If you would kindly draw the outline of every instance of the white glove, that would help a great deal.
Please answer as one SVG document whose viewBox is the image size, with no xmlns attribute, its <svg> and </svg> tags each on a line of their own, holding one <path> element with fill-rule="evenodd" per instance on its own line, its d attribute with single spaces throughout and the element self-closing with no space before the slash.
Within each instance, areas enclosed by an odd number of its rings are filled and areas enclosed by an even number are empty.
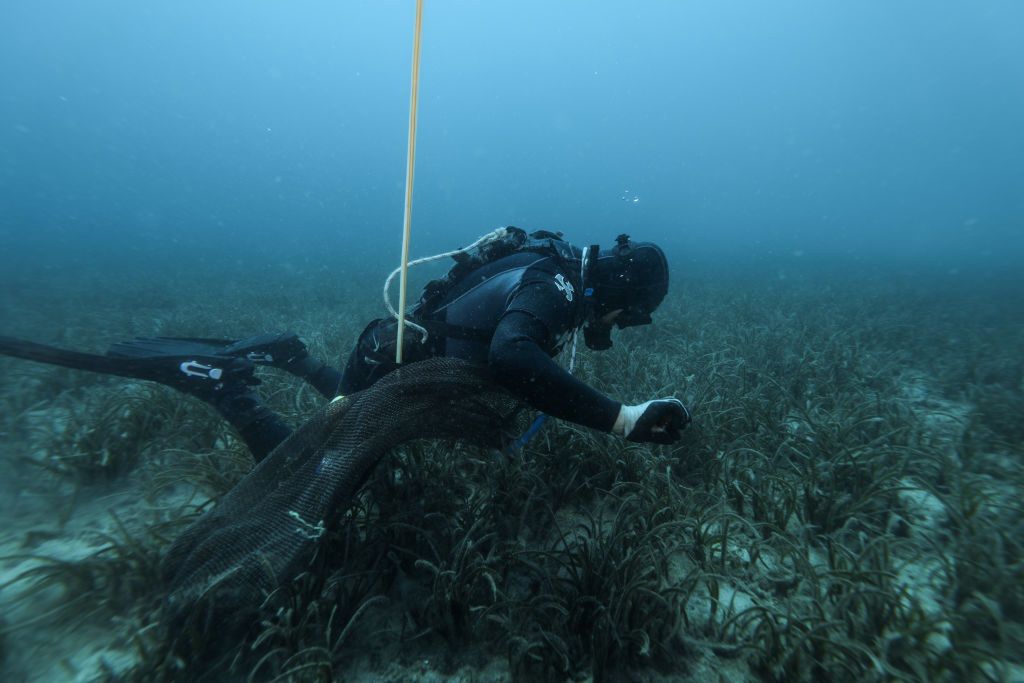
<svg viewBox="0 0 1024 683">
<path fill-rule="evenodd" d="M 691 421 L 690 413 L 682 402 L 674 397 L 651 401 L 635 406 L 622 405 L 618 416 L 612 430 L 613 433 L 622 435 L 628 440 L 636 442 L 649 442 L 663 444 L 671 444 L 681 439 L 681 432 Z"/>
</svg>

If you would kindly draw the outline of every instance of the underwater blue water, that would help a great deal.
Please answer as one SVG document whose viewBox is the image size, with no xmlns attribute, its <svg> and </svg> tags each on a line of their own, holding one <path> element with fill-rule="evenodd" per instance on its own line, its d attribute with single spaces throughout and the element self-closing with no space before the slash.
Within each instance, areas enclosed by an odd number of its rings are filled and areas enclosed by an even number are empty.
<svg viewBox="0 0 1024 683">
<path fill-rule="evenodd" d="M 694 261 L 739 257 L 787 263 L 827 258 L 934 265 L 955 274 L 1013 268 L 1024 250 L 1024 4 L 1013 1 L 862 1 L 463 2 L 427 0 L 424 18 L 413 255 L 455 247 L 501 224 L 564 230 L 573 241 L 608 243 L 620 231 L 664 243 L 672 254 Z M 7 266 L 60 267 L 81 263 L 273 263 L 280 258 L 313 258 L 342 268 L 357 259 L 397 263 L 400 243 L 414 2 L 134 2 L 45 2 L 0 5 L 0 249 Z"/>
<path fill-rule="evenodd" d="M 561 566 L 590 541 L 552 534 L 542 507 L 592 523 L 615 572 L 633 565 L 635 534 L 605 536 L 603 499 L 620 509 L 637 482 L 668 492 L 671 513 L 690 521 L 671 577 L 653 574 L 669 624 L 683 584 L 686 646 L 670 653 L 694 680 L 737 680 L 736 671 L 758 676 L 805 649 L 806 681 L 851 674 L 843 655 L 877 676 L 919 675 L 925 661 L 948 680 L 1013 679 L 1020 667 L 1021 472 L 1024 402 L 1024 0 L 425 0 L 412 256 L 448 251 L 502 225 L 561 230 L 576 245 L 609 244 L 621 231 L 666 247 L 674 286 L 651 327 L 614 332 L 617 349 L 602 356 L 581 351 L 580 376 L 627 403 L 674 393 L 695 409 L 684 443 L 654 463 L 604 437 L 551 427 L 509 471 L 470 460 L 466 472 L 414 452 L 386 490 L 398 501 L 380 520 L 485 519 L 485 525 L 439 524 L 416 541 L 432 569 L 450 543 L 461 567 L 489 580 L 488 597 L 460 615 L 498 603 L 491 538 Z M 381 306 L 380 284 L 400 258 L 415 0 L 7 0 L 0 3 L 0 334 L 99 353 L 112 341 L 143 335 L 242 337 L 273 329 L 295 329 L 319 359 L 344 362 L 360 330 Z M 0 682 L 53 670 L 93 681 L 113 653 L 117 672 L 183 661 L 160 650 L 153 559 L 168 536 L 165 515 L 191 515 L 192 487 L 225 490 L 248 469 L 248 457 L 214 413 L 168 388 L 0 357 Z M 389 600 L 366 635 L 369 681 L 447 668 L 454 609 L 420 608 L 434 578 L 401 569 L 403 578 L 364 590 Z M 589 607 L 566 621 L 530 569 L 504 567 L 500 589 L 546 619 L 584 646 L 573 677 L 616 655 L 596 638 Z M 733 634 L 760 622 L 755 648 L 715 650 L 714 620 L 732 624 L 748 580 L 765 602 Z M 263 398 L 297 425 L 315 413 L 318 398 L 267 372 Z M 357 653 L 346 641 L 326 667 L 360 681 Z M 302 661 L 268 639 L 278 661 L 241 642 L 269 670 Z M 606 582 L 596 601 L 561 588 L 552 598 L 582 606 L 623 594 Z M 358 583 L 396 556 L 389 550 L 360 571 L 340 568 Z M 830 664 L 819 657 L 832 636 L 851 639 Z M 526 663 L 545 621 L 527 621 Z M 836 576 L 835 602 L 823 610 L 816 594 Z M 471 646 L 513 642 L 487 628 Z M 835 537 L 838 563 L 823 558 L 822 540 Z M 770 574 L 804 553 L 800 573 Z M 520 528 L 491 520 L 510 509 Z M 143 508 L 165 493 L 174 495 L 167 507 Z M 146 534 L 131 543 L 122 520 Z M 862 556 L 842 548 L 855 533 Z M 93 547 L 85 531 L 109 531 Z M 887 625 L 869 605 L 886 605 Z"/>
</svg>

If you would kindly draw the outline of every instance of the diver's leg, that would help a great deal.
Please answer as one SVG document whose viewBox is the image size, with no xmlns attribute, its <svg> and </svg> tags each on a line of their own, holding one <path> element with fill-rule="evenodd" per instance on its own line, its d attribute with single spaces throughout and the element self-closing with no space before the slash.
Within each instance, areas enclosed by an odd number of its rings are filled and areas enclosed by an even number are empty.
<svg viewBox="0 0 1024 683">
<path fill-rule="evenodd" d="M 307 382 L 326 398 L 332 399 L 339 395 L 339 389 L 342 379 L 342 374 L 337 370 L 311 357 L 307 354 L 303 357 L 295 360 L 281 368 Z"/>
<path fill-rule="evenodd" d="M 337 394 L 342 374 L 309 355 L 306 345 L 292 332 L 272 332 L 237 340 L 168 337 L 140 338 L 113 345 L 108 352 L 110 356 L 131 358 L 140 357 L 164 356 L 168 354 L 197 353 L 213 356 L 239 359 L 260 366 L 272 367 L 287 372 L 308 382 L 324 397 L 332 400 Z"/>
<path fill-rule="evenodd" d="M 344 372 L 341 377 L 339 384 L 339 393 L 343 395 L 348 395 L 366 388 L 371 385 L 369 374 L 369 369 L 362 360 L 359 353 L 360 347 L 358 342 L 350 354 Z"/>
<path fill-rule="evenodd" d="M 390 319 L 377 319 L 370 322 L 359 337 L 350 354 L 345 368 L 339 379 L 339 390 L 341 394 L 346 395 L 368 388 L 398 366 L 394 363 L 394 330 L 388 328 L 391 323 Z"/>
<path fill-rule="evenodd" d="M 250 387 L 259 381 L 253 376 L 255 360 L 242 355 L 231 356 L 212 353 L 223 347 L 223 343 L 207 340 L 158 338 L 134 340 L 113 345 L 105 356 L 58 348 L 24 340 L 0 336 L 0 354 L 48 364 L 161 383 L 207 402 L 235 427 L 257 461 L 261 459 L 289 435 L 290 429 L 282 420 L 265 406 Z"/>
<path fill-rule="evenodd" d="M 264 405 L 258 395 L 245 385 L 237 388 L 232 388 L 217 396 L 205 400 L 217 410 L 235 429 L 248 447 L 255 461 L 259 462 L 291 434 L 291 430 L 280 417 Z"/>
<path fill-rule="evenodd" d="M 247 359 L 258 365 L 270 366 L 287 372 L 308 382 L 325 398 L 332 399 L 337 396 L 341 373 L 309 355 L 306 345 L 292 332 L 273 332 L 236 341 L 219 349 L 217 353 L 234 357 Z"/>
<path fill-rule="evenodd" d="M 260 383 L 253 373 L 256 365 L 270 365 L 294 372 L 301 372 L 305 362 L 313 370 L 304 346 L 294 334 L 272 334 L 226 344 L 217 340 L 170 338 L 141 338 L 112 345 L 106 354 L 114 363 L 136 363 L 132 376 L 159 382 L 202 400 L 212 406 L 231 424 L 248 447 L 255 461 L 259 462 L 290 434 L 291 430 L 280 417 L 265 406 L 252 387 Z"/>
</svg>

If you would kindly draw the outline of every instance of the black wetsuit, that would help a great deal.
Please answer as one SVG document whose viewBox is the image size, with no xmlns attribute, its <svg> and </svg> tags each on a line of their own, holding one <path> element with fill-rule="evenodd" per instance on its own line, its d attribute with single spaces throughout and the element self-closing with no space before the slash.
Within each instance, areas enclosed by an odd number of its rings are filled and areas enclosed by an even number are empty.
<svg viewBox="0 0 1024 683">
<path fill-rule="evenodd" d="M 584 321 L 584 308 L 577 262 L 563 263 L 559 258 L 535 252 L 522 252 L 494 261 L 471 272 L 428 311 L 417 310 L 413 319 L 441 324 L 427 345 L 415 343 L 408 361 L 434 356 L 453 357 L 487 364 L 493 369 L 496 380 L 536 409 L 550 415 L 602 431 L 611 431 L 621 405 L 580 381 L 552 360 Z M 342 394 L 363 390 L 393 368 L 394 321 L 373 321 L 359 337 L 338 384 L 336 372 L 326 367 L 319 371 L 320 383 L 339 387 Z M 270 451 L 288 435 L 288 429 L 280 419 L 256 401 L 251 391 L 218 407 L 242 434 L 257 460 Z"/>
<path fill-rule="evenodd" d="M 535 408 L 550 415 L 603 431 L 611 431 L 621 406 L 574 377 L 552 360 L 584 321 L 584 306 L 577 264 L 562 264 L 558 258 L 525 251 L 499 260 L 475 270 L 449 293 L 445 302 L 427 317 L 442 320 L 447 324 L 479 331 L 486 335 L 487 342 L 447 338 L 443 355 L 489 364 L 498 381 Z"/>
</svg>

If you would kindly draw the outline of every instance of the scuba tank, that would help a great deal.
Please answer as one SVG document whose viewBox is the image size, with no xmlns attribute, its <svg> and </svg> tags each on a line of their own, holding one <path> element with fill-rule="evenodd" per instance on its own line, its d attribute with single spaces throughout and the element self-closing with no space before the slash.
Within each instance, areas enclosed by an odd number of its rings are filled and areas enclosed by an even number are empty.
<svg viewBox="0 0 1024 683">
<path fill-rule="evenodd" d="M 467 248 L 449 252 L 455 263 L 445 276 L 426 283 L 418 303 L 413 307 L 412 313 L 431 310 L 441 303 L 454 288 L 473 272 L 488 264 L 511 255 L 526 251 L 555 257 L 564 262 L 579 261 L 582 252 L 563 239 L 563 233 L 541 230 L 529 233 L 515 226 L 507 226 L 491 233 Z"/>
</svg>

